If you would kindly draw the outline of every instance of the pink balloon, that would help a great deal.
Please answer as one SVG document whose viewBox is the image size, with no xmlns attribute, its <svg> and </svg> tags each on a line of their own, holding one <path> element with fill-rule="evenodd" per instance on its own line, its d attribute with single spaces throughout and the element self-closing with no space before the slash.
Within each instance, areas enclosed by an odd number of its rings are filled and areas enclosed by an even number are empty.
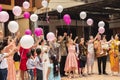
<svg viewBox="0 0 120 80">
<path fill-rule="evenodd" d="M 69 14 L 65 14 L 63 17 L 64 22 L 65 21 L 69 19 L 70 19 L 70 15 Z"/>
<path fill-rule="evenodd" d="M 63 18 L 64 22 L 68 25 L 72 24 L 71 23 L 71 19 L 69 14 L 65 14 Z"/>
<path fill-rule="evenodd" d="M 71 23 L 71 19 L 69 19 L 64 22 L 68 25 L 72 24 Z"/>
<path fill-rule="evenodd" d="M 25 32 L 26 35 L 31 35 L 32 33 L 30 29 L 27 29 Z"/>
<path fill-rule="evenodd" d="M 4 22 L 3 23 L 8 21 L 9 19 L 9 14 L 5 11 L 1 11 L 0 14 L 0 22 Z"/>
<path fill-rule="evenodd" d="M 41 36 L 43 33 L 43 29 L 41 28 L 35 28 L 34 32 L 36 36 Z"/>
<path fill-rule="evenodd" d="M 23 16 L 24 14 L 24 18 L 29 19 L 30 17 L 30 13 L 28 12 L 24 12 Z"/>
<path fill-rule="evenodd" d="M 87 20 L 87 24 L 90 26 L 93 24 L 93 20 L 90 18 Z"/>
<path fill-rule="evenodd" d="M 2 10 L 2 6 L 0 4 L 0 13 Z"/>
<path fill-rule="evenodd" d="M 105 28 L 103 27 L 99 27 L 98 31 L 99 31 L 100 34 L 103 34 L 105 32 Z"/>
<path fill-rule="evenodd" d="M 47 41 L 53 41 L 55 38 L 55 36 L 53 32 L 49 32 L 47 35 Z"/>
<path fill-rule="evenodd" d="M 22 12 L 22 11 L 21 7 L 17 6 L 13 7 L 13 10 L 12 11 L 15 16 L 20 16 Z"/>
<path fill-rule="evenodd" d="M 23 2 L 23 7 L 24 9 L 28 9 L 30 7 L 30 3 L 28 1 L 24 1 L 26 2 Z"/>
</svg>

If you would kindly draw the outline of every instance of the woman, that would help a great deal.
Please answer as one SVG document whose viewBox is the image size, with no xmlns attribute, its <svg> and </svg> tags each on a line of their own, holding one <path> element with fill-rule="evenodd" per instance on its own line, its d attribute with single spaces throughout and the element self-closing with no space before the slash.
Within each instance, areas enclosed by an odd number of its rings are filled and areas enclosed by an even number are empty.
<svg viewBox="0 0 120 80">
<path fill-rule="evenodd" d="M 73 73 L 73 78 L 74 76 L 75 78 L 74 73 L 75 75 L 75 70 L 78 69 L 77 59 L 76 54 L 75 46 L 73 40 L 69 38 L 68 41 L 67 48 L 68 46 L 68 54 L 65 65 L 64 71 L 69 73 L 68 76 L 70 79 L 72 77 L 71 74 L 72 71 Z"/>
<path fill-rule="evenodd" d="M 78 55 L 80 66 L 79 64 L 79 68 L 80 78 L 82 76 L 86 76 L 84 74 L 85 66 L 87 59 L 87 49 L 84 43 L 84 38 L 82 38 L 80 39 L 79 48 L 79 55 Z"/>
<path fill-rule="evenodd" d="M 20 48 L 19 50 L 20 54 L 20 60 L 21 58 L 20 62 L 20 66 L 21 74 L 21 79 L 24 80 L 26 80 L 24 78 L 26 73 L 25 73 L 27 70 L 26 61 L 27 63 L 27 53 L 31 52 L 30 51 L 30 49 L 25 49 L 21 47 Z"/>
<path fill-rule="evenodd" d="M 16 72 L 13 58 L 14 55 L 12 55 L 7 58 L 8 66 L 8 74 L 7 79 L 10 80 L 16 80 Z M 15 43 L 17 36 L 13 41 L 11 37 L 8 37 L 7 45 L 8 44 L 7 46 L 6 46 L 4 50 L 5 50 L 5 52 L 9 53 L 12 48 L 14 48 L 15 45 L 16 47 Z"/>
<path fill-rule="evenodd" d="M 7 59 L 5 58 L 12 56 L 13 56 L 17 49 L 15 45 L 14 44 L 10 46 L 13 46 L 11 50 L 10 48 L 8 53 L 6 53 L 5 49 L 4 51 L 5 46 L 1 44 L 0 47 L 0 79 L 3 80 L 10 80 L 6 78 L 8 77 L 6 76 L 10 76 L 11 75 L 12 77 L 11 80 L 16 80 L 15 79 L 16 75 L 13 74 L 15 73 L 11 73 L 10 75 L 8 73 L 10 72 L 13 72 L 13 68 L 10 68 L 12 70 L 9 70 L 8 66 L 9 67 L 10 67 L 8 64 Z M 13 65 L 15 63 L 11 62 L 12 63 L 14 63 L 10 65 L 12 66 L 11 67 L 15 67 Z M 10 71 L 8 72 L 8 71 L 8 70 Z M 12 79 L 12 78 L 13 78 L 14 79 Z"/>
<path fill-rule="evenodd" d="M 114 72 L 118 72 L 119 74 L 119 47 L 120 43 L 118 35 L 116 33 L 115 38 L 115 39 L 111 41 L 109 54 L 110 58 L 110 62 L 112 74 L 112 76 Z"/>
<path fill-rule="evenodd" d="M 88 44 L 87 49 L 88 52 L 87 57 L 87 71 L 88 75 L 91 74 L 93 74 L 93 70 L 94 60 L 95 53 L 94 52 L 94 41 L 96 38 L 94 40 L 93 36 L 90 36 L 90 41 L 89 39 L 87 46 Z M 90 70 L 91 68 L 91 72 Z"/>
<path fill-rule="evenodd" d="M 48 67 L 49 61 L 48 52 L 47 54 L 48 50 L 49 50 L 47 45 L 45 45 L 45 40 L 43 38 L 39 43 L 38 49 L 39 48 L 40 48 L 42 52 L 43 56 L 42 60 L 43 58 L 43 61 L 45 61 L 43 65 L 43 71 L 44 77 L 43 75 L 43 80 L 46 80 L 46 78 Z"/>
</svg>

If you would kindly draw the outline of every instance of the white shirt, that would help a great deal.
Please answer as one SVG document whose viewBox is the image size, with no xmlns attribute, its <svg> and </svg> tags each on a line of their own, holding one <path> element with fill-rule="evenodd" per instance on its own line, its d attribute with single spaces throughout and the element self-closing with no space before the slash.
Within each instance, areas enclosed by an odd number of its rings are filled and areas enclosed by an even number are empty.
<svg viewBox="0 0 120 80">
<path fill-rule="evenodd" d="M 8 68 L 7 59 L 5 58 L 3 58 L 9 54 L 7 53 L 2 53 L 4 54 L 0 54 L 0 61 L 1 61 L 0 65 L 0 69 L 3 69 Z"/>
<path fill-rule="evenodd" d="M 28 58 L 26 65 L 27 65 L 27 69 L 34 69 L 35 67 L 35 61 L 34 60 L 30 58 L 29 60 Z"/>
<path fill-rule="evenodd" d="M 43 70 L 43 61 L 41 64 L 39 58 L 37 56 L 35 59 L 35 65 L 37 69 L 42 70 Z"/>
</svg>

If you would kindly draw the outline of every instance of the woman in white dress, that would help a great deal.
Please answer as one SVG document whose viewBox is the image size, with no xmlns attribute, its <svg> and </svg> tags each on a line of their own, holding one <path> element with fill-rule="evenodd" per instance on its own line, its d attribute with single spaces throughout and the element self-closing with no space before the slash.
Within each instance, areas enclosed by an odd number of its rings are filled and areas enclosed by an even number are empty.
<svg viewBox="0 0 120 80">
<path fill-rule="evenodd" d="M 46 78 L 48 67 L 49 63 L 50 65 L 48 53 L 49 48 L 46 44 L 45 46 L 45 40 L 42 39 L 40 42 L 38 47 L 36 48 L 40 48 L 42 50 L 43 58 L 42 58 L 44 62 L 43 67 L 43 72 L 44 76 L 43 74 L 43 80 L 48 80 Z"/>
<path fill-rule="evenodd" d="M 90 41 L 89 39 L 87 46 L 88 44 L 87 51 L 88 49 L 87 60 L 87 71 L 88 75 L 93 74 L 93 70 L 94 60 L 95 53 L 94 52 L 94 41 L 96 40 L 96 36 L 94 39 L 93 36 L 90 36 Z M 91 72 L 90 70 L 91 68 Z"/>
</svg>

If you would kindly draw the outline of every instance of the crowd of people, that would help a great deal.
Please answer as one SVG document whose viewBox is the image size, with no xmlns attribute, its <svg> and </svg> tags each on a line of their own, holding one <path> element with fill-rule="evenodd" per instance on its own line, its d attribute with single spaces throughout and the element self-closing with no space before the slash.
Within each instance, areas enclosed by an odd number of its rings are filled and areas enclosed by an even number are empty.
<svg viewBox="0 0 120 80">
<path fill-rule="evenodd" d="M 20 38 L 20 33 L 18 32 L 14 38 L 11 36 L 1 39 L 0 46 L 0 79 L 3 80 L 18 80 L 15 78 L 19 77 L 19 79 L 24 80 L 61 80 L 61 77 L 66 76 L 69 78 L 76 78 L 76 74 L 80 75 L 79 76 L 79 77 L 83 77 L 87 75 L 85 74 L 90 75 L 94 74 L 93 69 L 95 59 L 97 60 L 98 66 L 98 74 L 101 75 L 108 75 L 108 73 L 106 71 L 106 66 L 107 58 L 109 55 L 109 59 L 111 68 L 111 75 L 114 75 L 114 72 L 117 72 L 119 75 L 119 67 L 120 69 L 119 62 L 120 55 L 119 50 L 120 43 L 119 38 L 117 33 L 114 37 L 111 37 L 111 40 L 107 41 L 105 35 L 101 35 L 98 33 L 95 37 L 91 36 L 90 36 L 88 41 L 84 41 L 86 40 L 82 37 L 79 39 L 77 35 L 73 41 L 72 33 L 69 35 L 66 33 L 63 34 L 63 36 L 57 36 L 56 34 L 56 38 L 53 41 L 49 42 L 44 39 L 43 35 L 37 38 L 36 37 L 35 43 L 30 49 L 26 49 L 22 48 L 19 42 Z M 85 67 L 87 66 L 87 72 L 86 72 L 85 71 Z M 20 76 L 15 77 L 17 76 L 15 75 L 19 75 L 20 72 Z"/>
</svg>

